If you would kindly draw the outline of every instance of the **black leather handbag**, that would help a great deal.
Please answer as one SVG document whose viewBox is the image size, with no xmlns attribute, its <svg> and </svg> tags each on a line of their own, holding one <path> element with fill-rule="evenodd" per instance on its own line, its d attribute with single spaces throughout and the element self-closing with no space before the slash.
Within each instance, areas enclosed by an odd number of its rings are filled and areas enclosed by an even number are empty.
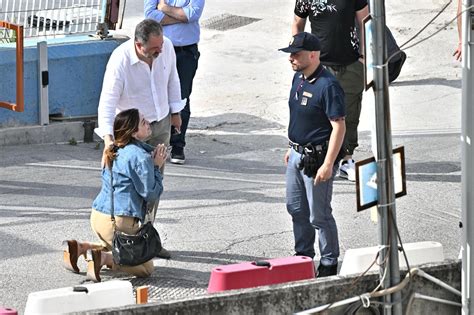
<svg viewBox="0 0 474 315">
<path fill-rule="evenodd" d="M 113 260 L 117 265 L 134 266 L 139 265 L 148 261 L 156 257 L 162 248 L 161 241 L 158 233 L 151 222 L 147 222 L 146 224 L 142 225 L 136 235 L 130 235 L 117 231 L 114 232 L 112 247 Z"/>
<path fill-rule="evenodd" d="M 148 222 L 141 226 L 137 233 L 134 235 L 130 235 L 116 230 L 114 211 L 114 191 L 113 184 L 112 169 L 110 169 L 111 181 L 111 219 L 113 223 L 114 233 L 112 244 L 112 252 L 114 263 L 123 266 L 136 266 L 144 263 L 156 257 L 162 248 L 161 240 L 157 231 L 151 222 Z"/>
</svg>

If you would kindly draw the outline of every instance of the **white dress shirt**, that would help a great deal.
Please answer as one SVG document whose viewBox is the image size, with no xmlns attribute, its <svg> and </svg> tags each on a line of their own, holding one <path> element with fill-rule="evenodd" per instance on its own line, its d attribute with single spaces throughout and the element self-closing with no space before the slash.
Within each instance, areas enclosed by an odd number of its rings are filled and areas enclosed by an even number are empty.
<svg viewBox="0 0 474 315">
<path fill-rule="evenodd" d="M 172 43 L 165 36 L 162 50 L 158 57 L 154 59 L 151 67 L 145 62 L 139 59 L 136 53 L 134 40 L 130 39 L 115 49 L 111 55 L 106 68 L 98 109 L 98 127 L 94 131 L 102 138 L 106 135 L 113 135 L 113 124 L 116 114 L 126 109 L 137 108 L 149 122 L 159 121 L 168 116 L 169 112 L 174 113 L 181 111 L 185 104 L 181 99 L 180 83 L 176 67 L 176 57 Z"/>
</svg>

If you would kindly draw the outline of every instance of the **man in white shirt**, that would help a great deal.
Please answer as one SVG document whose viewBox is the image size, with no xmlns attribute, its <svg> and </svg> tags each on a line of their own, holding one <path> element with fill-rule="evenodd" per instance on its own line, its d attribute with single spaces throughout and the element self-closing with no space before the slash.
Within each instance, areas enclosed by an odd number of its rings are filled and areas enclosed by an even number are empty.
<svg viewBox="0 0 474 315">
<path fill-rule="evenodd" d="M 113 121 L 117 113 L 130 108 L 137 108 L 151 124 L 152 135 L 148 143 L 154 146 L 160 143 L 169 145 L 171 125 L 180 131 L 181 123 L 180 112 L 184 106 L 181 97 L 180 83 L 176 67 L 176 57 L 171 41 L 163 36 L 162 25 L 151 19 L 145 19 L 136 26 L 135 37 L 122 44 L 114 50 L 107 64 L 98 110 L 98 128 L 94 131 L 104 139 L 106 148 L 113 143 Z"/>
<path fill-rule="evenodd" d="M 163 35 L 163 30 L 159 23 L 151 19 L 145 19 L 136 26 L 134 39 L 129 40 L 116 48 L 109 59 L 104 77 L 103 85 L 98 108 L 98 127 L 95 131 L 105 141 L 105 148 L 113 144 L 113 124 L 116 114 L 126 109 L 137 108 L 150 123 L 152 131 L 151 137 L 147 142 L 154 146 L 161 144 L 169 145 L 171 126 L 179 131 L 181 127 L 181 121 L 180 112 L 185 104 L 181 99 L 180 83 L 176 66 L 176 55 L 171 41 Z M 149 218 L 154 221 L 159 202 L 154 204 L 148 205 L 150 214 Z M 170 258 L 169 252 L 163 248 L 158 257 L 165 258 Z M 105 153 L 102 158 L 102 165 L 104 165 Z M 163 175 L 164 166 L 160 169 Z"/>
</svg>

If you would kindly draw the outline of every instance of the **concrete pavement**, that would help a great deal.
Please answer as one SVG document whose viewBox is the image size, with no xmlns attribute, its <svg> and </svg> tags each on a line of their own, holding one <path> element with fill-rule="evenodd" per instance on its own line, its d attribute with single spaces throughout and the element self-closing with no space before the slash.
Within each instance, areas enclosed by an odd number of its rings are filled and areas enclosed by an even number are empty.
<svg viewBox="0 0 474 315">
<path fill-rule="evenodd" d="M 208 0 L 203 21 L 226 13 L 256 18 L 261 20 L 233 30 L 219 31 L 204 29 L 200 46 L 201 58 L 192 99 L 193 104 L 186 164 L 182 166 L 166 165 L 165 190 L 158 215 L 157 226 L 167 248 L 173 252 L 173 260 L 155 260 L 156 272 L 146 282 L 132 278 L 133 285 L 150 284 L 152 300 L 167 300 L 204 294 L 211 269 L 216 265 L 286 256 L 293 254 L 291 224 L 284 205 L 284 169 L 282 158 L 286 146 L 287 96 L 292 73 L 286 55 L 276 50 L 286 45 L 290 37 L 292 3 L 287 1 L 243 1 L 227 2 Z M 61 266 L 61 240 L 73 237 L 82 240 L 94 240 L 88 221 L 91 203 L 100 188 L 99 164 L 100 153 L 95 144 L 68 145 L 70 134 L 61 141 L 67 144 L 0 146 L 0 277 L 1 281 L 0 304 L 23 310 L 28 292 L 80 284 L 85 276 L 68 273 Z M 446 258 L 456 258 L 460 247 L 460 162 L 459 158 L 460 102 L 460 65 L 452 60 L 451 53 L 456 42 L 454 25 L 432 39 L 407 51 L 408 58 L 400 77 L 390 88 L 394 145 L 404 145 L 406 152 L 408 195 L 397 200 L 398 225 L 404 242 L 431 240 L 442 242 Z M 377 226 L 371 222 L 368 211 L 356 213 L 354 184 L 339 179 L 335 184 L 334 209 L 339 228 L 342 260 L 345 249 L 377 245 Z M 414 3 L 406 1 L 387 4 L 388 22 L 399 42 L 403 43 L 434 15 L 441 5 L 426 0 Z M 370 91 L 365 93 L 361 127 L 361 143 L 356 158 L 371 156 L 370 132 L 374 114 Z M 138 4 L 130 7 L 131 12 L 125 26 L 132 27 L 133 22 L 141 18 Z M 434 26 L 439 27 L 454 15 L 454 7 L 440 17 Z M 105 273 L 104 280 L 111 278 L 113 274 Z M 80 128 L 74 137 L 81 139 Z"/>
</svg>

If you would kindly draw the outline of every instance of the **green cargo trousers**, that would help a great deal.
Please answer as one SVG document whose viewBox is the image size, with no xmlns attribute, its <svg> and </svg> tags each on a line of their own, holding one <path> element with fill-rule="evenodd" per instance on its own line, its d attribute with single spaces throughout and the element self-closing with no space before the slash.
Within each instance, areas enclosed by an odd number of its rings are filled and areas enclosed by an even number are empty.
<svg viewBox="0 0 474 315">
<path fill-rule="evenodd" d="M 325 68 L 335 76 L 339 82 L 345 94 L 346 115 L 345 119 L 346 125 L 346 132 L 344 140 L 344 147 L 347 151 L 347 155 L 352 155 L 355 149 L 358 145 L 358 130 L 357 132 L 361 110 L 362 95 L 364 88 L 364 77 L 363 70 L 364 65 L 359 61 L 358 61 L 346 66 L 325 66 Z"/>
</svg>

